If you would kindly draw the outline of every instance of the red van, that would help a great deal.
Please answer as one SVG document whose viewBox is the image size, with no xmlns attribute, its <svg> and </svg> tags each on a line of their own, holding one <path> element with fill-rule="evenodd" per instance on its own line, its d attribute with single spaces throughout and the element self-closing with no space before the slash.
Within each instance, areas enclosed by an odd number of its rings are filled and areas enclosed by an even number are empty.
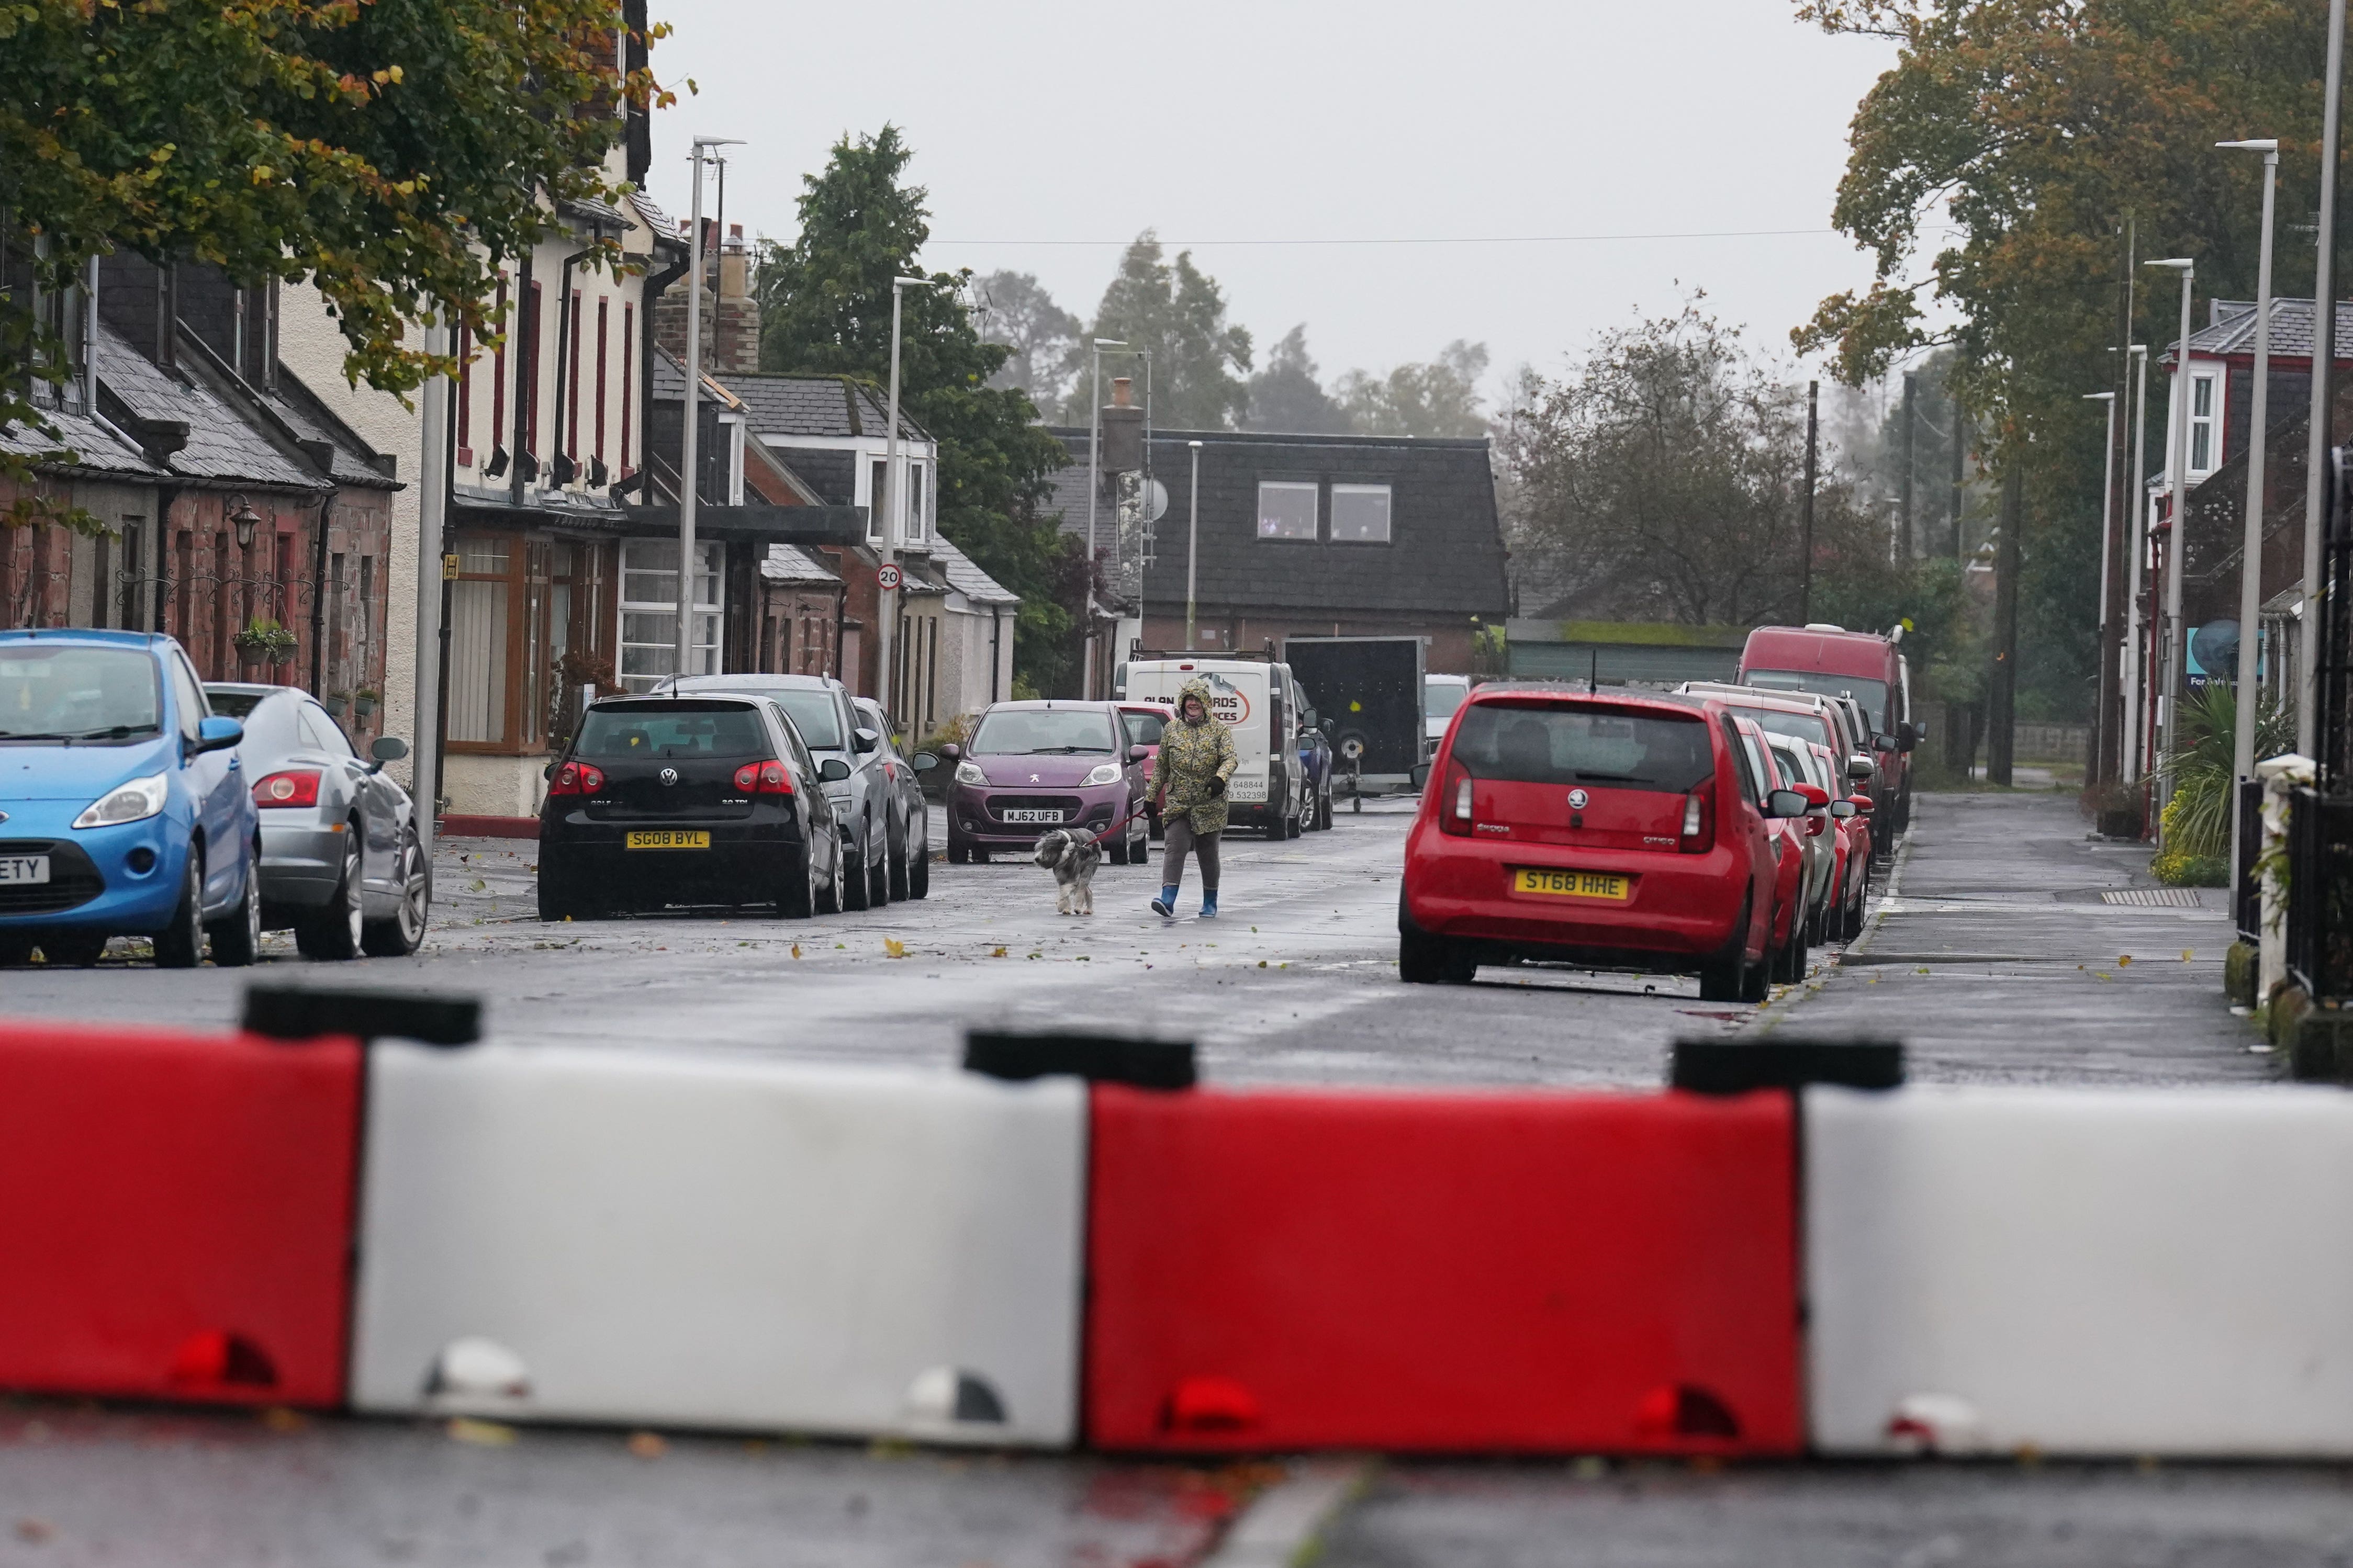
<svg viewBox="0 0 2353 1568">
<path fill-rule="evenodd" d="M 1710 699 L 1490 682 L 1476 689 L 1454 713 L 1407 843 L 1399 921 L 1401 977 L 1410 983 L 1469 983 L 1480 963 L 1535 960 L 1698 975 L 1706 999 L 1760 1001 L 1790 963 L 1786 949 L 1802 942 L 1796 845 L 1773 819 L 1804 817 L 1810 803 L 1798 792 L 1778 788 L 1758 731 Z"/>
<path fill-rule="evenodd" d="M 1799 627 L 1760 626 L 1748 635 L 1739 668 L 1738 684 L 1767 689 L 1786 689 L 1853 698 L 1863 710 L 1879 773 L 1873 804 L 1882 855 L 1892 853 L 1895 835 L 1908 826 L 1911 784 L 1908 757 L 1919 736 L 1908 715 L 1908 667 L 1897 646 L 1900 637 L 1852 632 L 1834 625 L 1817 623 Z"/>
</svg>

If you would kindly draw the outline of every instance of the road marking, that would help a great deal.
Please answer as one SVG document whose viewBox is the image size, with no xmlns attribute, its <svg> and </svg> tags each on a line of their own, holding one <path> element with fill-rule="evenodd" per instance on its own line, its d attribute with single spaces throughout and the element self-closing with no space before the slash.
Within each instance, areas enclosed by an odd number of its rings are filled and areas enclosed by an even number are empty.
<svg viewBox="0 0 2353 1568">
<path fill-rule="evenodd" d="M 1313 1461 L 1293 1469 L 1285 1479 L 1260 1494 L 1232 1523 L 1217 1549 L 1202 1563 L 1202 1568 L 1294 1568 L 1314 1560 L 1324 1531 L 1368 1485 L 1377 1466 L 1372 1460 Z"/>
</svg>

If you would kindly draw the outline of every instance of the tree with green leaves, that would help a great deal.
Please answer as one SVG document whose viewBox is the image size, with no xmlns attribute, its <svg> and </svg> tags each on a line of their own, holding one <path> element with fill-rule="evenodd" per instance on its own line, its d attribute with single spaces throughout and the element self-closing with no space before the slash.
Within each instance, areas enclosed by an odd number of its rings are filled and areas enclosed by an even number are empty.
<svg viewBox="0 0 2353 1568">
<path fill-rule="evenodd" d="M 2290 229 L 2317 187 L 2326 7 L 2291 0 L 1798 0 L 1798 16 L 1830 31 L 1893 39 L 1898 58 L 1859 105 L 1832 222 L 1873 255 L 1873 284 L 1830 297 L 1794 338 L 1801 351 L 1830 350 L 1841 377 L 1859 383 L 1929 347 L 1950 346 L 1949 384 L 1987 434 L 1989 467 L 2023 466 L 2027 504 L 2021 592 L 2020 713 L 2074 718 L 2087 714 L 2095 653 L 2104 419 L 2083 394 L 2116 387 L 2129 235 L 2137 237 L 2137 258 L 2193 257 L 2201 294 L 2251 300 L 2259 245 L 2260 160 L 2214 149 L 2217 141 L 2273 135 L 2283 143 L 2277 292 L 2310 296 L 2314 250 Z M 2170 279 L 2133 266 L 2131 338 L 2161 349 L 2175 337 L 2179 298 Z"/>
<path fill-rule="evenodd" d="M 111 250 L 219 265 L 239 282 L 308 280 L 322 292 L 347 340 L 346 374 L 382 390 L 405 394 L 456 363 L 428 358 L 406 342 L 411 325 L 444 308 L 482 339 L 499 332 L 489 304 L 497 265 L 561 226 L 554 202 L 617 199 L 605 158 L 623 129 L 617 109 L 669 101 L 649 73 L 615 58 L 622 10 L 605 0 L 0 0 L 0 241 L 45 291 L 69 287 L 93 257 Z M 62 376 L 62 345 L 31 318 L 29 299 L 0 293 L 0 432 L 25 426 L 54 438 L 27 394 L 32 379 Z M 18 442 L 0 478 L 25 481 L 35 461 Z M 631 54 L 668 28 L 636 32 Z M 594 259 L 618 266 L 617 241 Z"/>
<path fill-rule="evenodd" d="M 769 371 L 854 376 L 884 386 L 890 368 L 892 279 L 928 275 L 934 287 L 903 290 L 901 361 L 902 406 L 940 444 L 937 510 L 942 533 L 1022 600 L 1017 619 L 1016 673 L 1043 689 L 1060 678 L 1077 616 L 1083 615 L 1083 569 L 1074 590 L 1064 557 L 1073 547 L 1038 510 L 1049 492 L 1048 475 L 1069 461 L 1066 450 L 1039 424 L 1027 391 L 990 384 L 1012 352 L 1005 343 L 984 341 L 965 301 L 970 271 L 923 274 L 917 260 L 929 234 L 926 190 L 902 183 L 913 153 L 895 125 L 872 135 L 846 136 L 835 145 L 822 173 L 805 176 L 796 241 L 765 247 L 758 275 L 762 363 Z"/>
<path fill-rule="evenodd" d="M 1171 264 L 1150 229 L 1129 247 L 1098 308 L 1089 336 L 1117 341 L 1151 354 L 1150 392 L 1155 425 L 1164 428 L 1223 429 L 1238 427 L 1249 405 L 1253 339 L 1247 329 L 1226 321 L 1227 304 L 1218 283 L 1196 267 L 1190 252 L 1181 252 Z M 1074 347 L 1071 363 L 1076 381 L 1064 414 L 1072 423 L 1089 423 L 1095 390 L 1091 382 L 1092 361 L 1084 342 Z M 1105 374 L 1134 374 L 1141 402 L 1144 379 L 1138 359 L 1107 359 Z"/>
<path fill-rule="evenodd" d="M 974 286 L 981 334 L 987 341 L 1005 344 L 1011 352 L 990 384 L 1024 390 L 1039 407 L 1059 405 L 1068 381 L 1067 361 L 1083 326 L 1075 315 L 1060 308 L 1034 274 L 1000 270 L 976 279 Z"/>
<path fill-rule="evenodd" d="M 1355 430 L 1362 434 L 1427 437 L 1476 437 L 1488 433 L 1477 384 L 1490 363 L 1486 346 L 1455 340 L 1432 362 L 1398 365 L 1383 377 L 1355 370 L 1341 377 L 1336 392 Z"/>
<path fill-rule="evenodd" d="M 1354 429 L 1348 412 L 1324 389 L 1318 377 L 1318 367 L 1306 347 L 1304 323 L 1297 324 L 1271 348 L 1264 366 L 1250 379 L 1248 413 L 1243 426 L 1250 430 L 1297 434 L 1348 434 Z"/>
</svg>

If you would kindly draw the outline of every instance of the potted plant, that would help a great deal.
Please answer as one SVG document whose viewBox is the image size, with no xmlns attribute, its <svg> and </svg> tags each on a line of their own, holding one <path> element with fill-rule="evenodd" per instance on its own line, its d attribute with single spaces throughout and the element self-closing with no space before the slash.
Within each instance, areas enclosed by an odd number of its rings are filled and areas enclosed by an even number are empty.
<svg viewBox="0 0 2353 1568">
<path fill-rule="evenodd" d="M 365 721 L 375 712 L 379 700 L 377 692 L 371 689 L 362 688 L 352 692 L 352 710 L 356 719 Z"/>
<path fill-rule="evenodd" d="M 272 666 L 285 665 L 294 658 L 300 643 L 296 635 L 273 619 L 257 616 L 249 619 L 247 626 L 233 635 L 232 642 L 248 661 Z"/>
<path fill-rule="evenodd" d="M 322 699 L 322 704 L 331 716 L 341 720 L 349 704 L 350 698 L 347 692 L 334 690 Z"/>
</svg>

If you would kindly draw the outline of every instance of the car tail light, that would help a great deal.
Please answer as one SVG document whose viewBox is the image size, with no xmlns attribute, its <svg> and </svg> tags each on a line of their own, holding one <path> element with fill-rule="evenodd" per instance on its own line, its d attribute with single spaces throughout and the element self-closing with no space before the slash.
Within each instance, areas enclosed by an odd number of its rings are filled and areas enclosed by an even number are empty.
<svg viewBox="0 0 2353 1568">
<path fill-rule="evenodd" d="M 736 790 L 748 795 L 791 795 L 794 792 L 790 776 L 781 761 L 770 760 L 746 764 L 735 771 L 733 781 Z"/>
<path fill-rule="evenodd" d="M 1451 762 L 1440 798 L 1440 824 L 1443 832 L 1466 837 L 1471 834 L 1474 813 L 1474 788 L 1472 775 L 1461 763 Z"/>
<path fill-rule="evenodd" d="M 551 782 L 549 792 L 550 796 L 569 795 L 593 795 L 602 791 L 606 781 L 601 771 L 587 763 L 566 762 L 559 769 Z"/>
<path fill-rule="evenodd" d="M 272 773 L 257 781 L 252 790 L 256 806 L 265 808 L 316 807 L 322 774 L 317 769 L 291 769 Z"/>
<path fill-rule="evenodd" d="M 1704 786 L 1687 795 L 1682 826 L 1680 851 L 1689 853 L 1705 853 L 1714 847 L 1715 826 L 1710 792 Z"/>
</svg>

